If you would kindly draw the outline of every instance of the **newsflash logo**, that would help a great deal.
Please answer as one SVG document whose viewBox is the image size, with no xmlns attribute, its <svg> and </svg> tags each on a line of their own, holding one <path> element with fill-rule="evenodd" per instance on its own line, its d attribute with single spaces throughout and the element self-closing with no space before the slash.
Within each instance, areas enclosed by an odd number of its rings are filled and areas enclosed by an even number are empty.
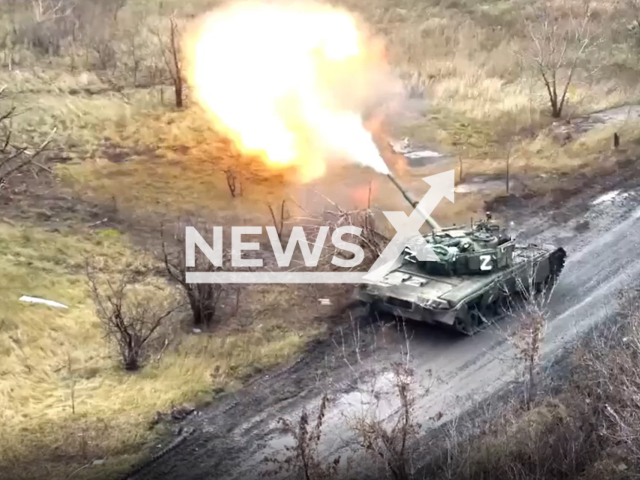
<svg viewBox="0 0 640 480">
<path fill-rule="evenodd" d="M 186 282 L 191 283 L 228 283 L 232 284 L 281 283 L 360 283 L 364 280 L 373 281 L 379 280 L 395 265 L 406 246 L 410 245 L 419 260 L 438 259 L 419 231 L 426 219 L 444 197 L 454 202 L 454 169 L 443 173 L 422 178 L 431 187 L 408 217 L 403 211 L 387 211 L 383 213 L 396 230 L 396 234 L 372 266 L 367 272 L 319 272 L 309 271 L 301 272 L 273 271 L 216 271 L 186 271 Z M 266 226 L 266 231 L 279 268 L 289 267 L 295 249 L 298 244 L 306 267 L 317 267 L 329 230 L 327 226 L 321 227 L 311 249 L 302 226 L 294 226 L 285 249 L 281 243 L 274 226 Z M 223 231 L 220 225 L 213 228 L 213 243 L 209 244 L 194 227 L 185 227 L 186 268 L 196 268 L 195 251 L 196 245 L 214 266 L 223 268 Z M 260 243 L 243 241 L 243 235 L 262 235 L 262 226 L 233 226 L 231 232 L 231 266 L 236 267 L 250 267 L 256 269 L 263 268 L 263 260 L 256 258 L 242 258 L 242 252 L 260 250 Z M 345 226 L 336 229 L 331 236 L 331 241 L 336 248 L 353 253 L 353 258 L 347 259 L 334 256 L 330 262 L 337 267 L 354 269 L 364 260 L 364 251 L 359 245 L 343 240 L 346 234 L 360 236 L 362 229 L 354 226 Z"/>
</svg>

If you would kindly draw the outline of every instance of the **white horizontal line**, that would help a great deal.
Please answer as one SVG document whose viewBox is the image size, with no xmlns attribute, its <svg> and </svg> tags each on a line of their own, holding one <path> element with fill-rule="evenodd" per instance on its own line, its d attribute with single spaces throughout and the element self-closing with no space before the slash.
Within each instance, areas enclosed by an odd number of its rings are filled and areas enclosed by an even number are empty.
<svg viewBox="0 0 640 480">
<path fill-rule="evenodd" d="M 254 284 L 357 284 L 363 282 L 363 277 L 369 272 L 186 272 L 186 283 Z"/>
</svg>

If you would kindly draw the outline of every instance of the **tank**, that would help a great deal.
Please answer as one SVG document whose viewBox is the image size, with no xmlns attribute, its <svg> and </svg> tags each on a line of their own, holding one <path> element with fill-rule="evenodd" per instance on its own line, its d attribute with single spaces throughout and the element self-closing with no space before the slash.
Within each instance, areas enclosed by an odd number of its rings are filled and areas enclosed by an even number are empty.
<svg viewBox="0 0 640 480">
<path fill-rule="evenodd" d="M 566 255 L 564 249 L 549 245 L 519 244 L 507 234 L 506 230 L 487 213 L 486 218 L 463 227 L 459 226 L 442 227 L 430 217 L 424 216 L 433 231 L 424 238 L 435 254 L 425 261 L 419 260 L 411 246 L 406 246 L 399 260 L 379 281 L 368 281 L 358 286 L 356 295 L 368 314 L 389 313 L 403 318 L 447 326 L 465 335 L 473 335 L 486 323 L 499 314 L 501 302 L 524 289 L 547 290 L 556 282 L 563 268 Z M 418 204 L 392 175 L 388 176 L 414 209 Z"/>
</svg>

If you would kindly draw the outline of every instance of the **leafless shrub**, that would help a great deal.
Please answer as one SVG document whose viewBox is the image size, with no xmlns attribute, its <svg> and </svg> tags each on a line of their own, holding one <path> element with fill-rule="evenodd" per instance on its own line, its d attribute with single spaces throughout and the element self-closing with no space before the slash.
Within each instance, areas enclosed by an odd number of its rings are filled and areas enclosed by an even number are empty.
<svg viewBox="0 0 640 480">
<path fill-rule="evenodd" d="M 317 265 L 318 269 L 355 268 L 372 263 L 389 240 L 376 229 L 372 212 L 368 209 L 345 210 L 335 202 L 323 195 L 318 194 L 331 205 L 321 213 L 307 210 L 291 196 L 289 200 L 305 214 L 299 214 L 290 215 L 282 202 L 280 206 L 280 215 L 278 216 L 276 209 L 269 205 L 275 229 L 278 233 L 282 242 L 284 235 L 284 222 L 291 218 L 299 224 L 304 224 L 304 231 L 312 234 L 307 237 L 312 245 L 320 244 L 322 252 Z M 330 238 L 339 227 L 353 227 L 361 233 L 343 233 L 342 239 L 352 244 L 359 245 L 362 249 L 364 257 L 358 264 L 351 267 L 338 267 L 334 260 L 334 256 L 348 261 L 354 258 L 355 252 L 351 251 L 345 255 L 342 249 L 338 248 L 332 243 L 325 242 L 326 238 Z M 318 235 L 322 235 L 322 241 L 318 242 Z"/>
<path fill-rule="evenodd" d="M 640 354 L 640 292 L 631 290 L 621 296 L 615 318 L 596 328 L 593 333 L 585 338 L 574 354 L 570 379 L 562 383 L 562 390 L 553 397 L 539 398 L 532 409 L 523 411 L 517 403 L 502 408 L 500 413 L 491 418 L 480 434 L 461 440 L 457 446 L 444 449 L 441 456 L 426 467 L 425 478 L 468 480 L 482 478 L 507 478 L 521 480 L 530 480 L 634 478 L 640 467 L 640 449 L 637 442 L 640 437 L 640 416 L 638 409 L 640 394 L 640 376 L 637 365 Z M 458 455 L 448 454 L 454 448 Z"/>
<path fill-rule="evenodd" d="M 32 21 L 21 25 L 15 30 L 17 43 L 26 43 L 31 49 L 39 51 L 44 54 L 57 56 L 61 54 L 63 42 L 69 37 L 74 25 L 74 19 L 72 15 L 75 4 L 68 0 L 31 0 L 30 4 L 32 16 Z"/>
<path fill-rule="evenodd" d="M 286 221 L 287 213 L 285 210 L 286 201 L 282 200 L 279 211 L 278 217 L 270 203 L 268 206 L 272 219 L 275 228 L 279 239 L 282 240 L 282 236 L 284 228 L 284 222 Z"/>
<path fill-rule="evenodd" d="M 228 188 L 230 193 L 233 198 L 242 194 L 242 184 L 238 176 L 237 172 L 233 169 L 230 168 L 225 170 L 224 171 Z"/>
<path fill-rule="evenodd" d="M 516 361 L 521 367 L 524 380 L 524 399 L 527 410 L 531 408 L 535 399 L 538 381 L 539 369 L 539 363 L 548 321 L 550 317 L 549 302 L 556 284 L 552 277 L 542 281 L 538 278 L 538 265 L 532 264 L 525 279 L 516 279 L 516 287 L 521 296 L 516 300 L 502 304 L 506 312 L 515 319 L 517 326 L 515 332 L 509 337 L 516 350 Z"/>
<path fill-rule="evenodd" d="M 55 132 L 55 129 L 44 142 L 34 149 L 14 143 L 14 137 L 11 125 L 11 119 L 16 113 L 15 107 L 10 107 L 4 111 L 0 111 L 0 190 L 4 186 L 11 176 L 32 165 L 36 162 L 37 158 L 43 154 L 50 142 Z M 5 87 L 0 87 L 0 101 L 2 100 Z"/>
<path fill-rule="evenodd" d="M 224 284 L 206 283 L 188 283 L 186 277 L 187 270 L 186 263 L 184 228 L 179 228 L 174 236 L 170 245 L 162 230 L 162 256 L 166 272 L 179 286 L 189 305 L 192 313 L 194 326 L 201 327 L 209 327 L 214 324 L 218 310 L 218 304 L 228 289 Z M 219 270 L 196 248 L 196 264 L 195 271 L 205 272 Z M 204 228 L 198 230 L 202 232 L 212 230 Z"/>
<path fill-rule="evenodd" d="M 576 382 L 589 402 L 595 424 L 599 430 L 599 434 L 609 448 L 614 451 L 629 470 L 636 471 L 640 466 L 640 446 L 637 441 L 640 436 L 640 412 L 638 407 L 640 396 L 640 373 L 638 369 L 638 360 L 640 356 L 640 291 L 633 290 L 620 294 L 618 307 L 619 327 L 611 329 L 606 335 L 594 336 L 592 343 L 580 351 L 576 363 L 581 366 Z"/>
<path fill-rule="evenodd" d="M 377 460 L 381 460 L 394 480 L 407 480 L 414 477 L 409 447 L 410 441 L 416 438 L 420 430 L 420 426 L 415 420 L 415 393 L 413 389 L 413 371 L 404 363 L 393 364 L 394 385 L 400 405 L 399 413 L 394 420 L 388 420 L 379 417 L 377 408 L 355 419 L 353 425 L 360 447 Z"/>
<path fill-rule="evenodd" d="M 329 397 L 325 394 L 321 400 L 317 415 L 314 423 L 308 411 L 303 409 L 298 419 L 294 422 L 284 418 L 279 418 L 279 423 L 284 433 L 290 436 L 293 440 L 293 445 L 284 447 L 285 458 L 274 456 L 266 456 L 263 461 L 273 467 L 265 473 L 265 476 L 274 476 L 284 473 L 291 473 L 297 477 L 307 480 L 327 480 L 333 478 L 337 471 L 340 461 L 340 456 L 327 463 L 323 462 L 319 455 L 319 446 L 322 435 L 322 428 L 329 402 Z"/>
<path fill-rule="evenodd" d="M 526 53 L 526 62 L 533 64 L 545 87 L 551 109 L 552 118 L 561 118 L 566 102 L 568 91 L 580 62 L 589 50 L 599 42 L 592 24 L 592 12 L 590 2 L 584 0 L 581 11 L 576 12 L 570 11 L 563 15 L 557 12 L 545 4 L 536 10 L 534 19 L 526 21 L 526 26 L 530 39 L 530 47 Z"/>
<path fill-rule="evenodd" d="M 184 101 L 184 79 L 183 66 L 180 42 L 181 37 L 180 28 L 174 16 L 169 17 L 169 24 L 168 33 L 162 32 L 156 29 L 155 33 L 166 68 L 174 88 L 175 102 L 176 108 L 182 108 Z"/>
<path fill-rule="evenodd" d="M 162 325 L 178 307 L 172 299 L 158 295 L 157 291 L 152 293 L 149 285 L 143 285 L 148 278 L 146 274 L 142 274 L 142 278 L 133 270 L 125 270 L 116 281 L 108 278 L 99 278 L 91 266 L 87 265 L 87 277 L 98 317 L 102 324 L 107 338 L 115 343 L 118 349 L 123 366 L 127 371 L 134 371 L 139 369 L 147 358 L 149 351 L 148 347 Z"/>
<path fill-rule="evenodd" d="M 98 2 L 85 1 L 77 1 L 73 16 L 78 26 L 79 33 L 74 36 L 74 43 L 81 43 L 87 50 L 87 55 L 91 58 L 92 62 L 103 74 L 107 74 L 110 78 L 123 61 L 119 56 L 117 35 L 118 31 L 118 13 L 124 6 L 127 0 L 109 0 Z"/>
<path fill-rule="evenodd" d="M 328 223 L 331 229 L 336 229 L 343 226 L 354 226 L 361 229 L 361 233 L 357 239 L 358 244 L 362 247 L 365 252 L 365 259 L 371 261 L 378 257 L 384 249 L 389 240 L 386 236 L 379 231 L 376 225 L 375 219 L 371 205 L 371 186 L 369 184 L 368 203 L 366 208 L 353 210 L 346 210 L 328 198 L 324 197 L 336 210 L 327 210 L 326 213 L 329 219 Z"/>
<path fill-rule="evenodd" d="M 133 29 L 125 32 L 124 36 L 125 54 L 125 64 L 126 70 L 131 79 L 131 83 L 135 87 L 139 86 L 138 80 L 141 67 L 143 63 L 140 47 L 139 32 Z"/>
<path fill-rule="evenodd" d="M 106 72 L 111 71 L 117 66 L 117 59 L 116 50 L 113 45 L 108 34 L 100 36 L 96 36 L 91 40 L 90 45 L 91 50 L 95 53 L 100 69 Z"/>
<path fill-rule="evenodd" d="M 63 1 L 64 0 L 31 0 L 31 6 L 33 11 L 34 19 L 40 23 L 64 16 L 69 15 L 73 9 L 73 5 Z"/>
<path fill-rule="evenodd" d="M 438 459 L 434 459 L 425 468 L 424 477 L 436 480 L 463 480 L 501 478 L 517 480 L 547 480 L 589 478 L 584 476 L 585 469 L 597 459 L 598 439 L 593 428 L 593 424 L 583 423 L 589 416 L 584 406 L 566 405 L 556 400 L 549 400 L 526 412 L 504 404 L 488 424 L 482 427 L 482 433 L 461 438 L 456 446 L 444 449 Z M 449 448 L 454 448 L 455 454 L 450 453 Z"/>
<path fill-rule="evenodd" d="M 85 51 L 87 63 L 91 62 L 91 55 L 95 58 L 100 69 L 110 72 L 116 68 L 116 51 L 114 38 L 119 11 L 125 6 L 127 0 L 102 0 L 98 2 L 87 0 L 31 0 L 25 4 L 13 14 L 22 13 L 21 19 L 13 30 L 12 43 L 25 45 L 31 50 L 49 56 L 61 56 L 69 52 L 72 71 L 76 66 L 76 55 L 79 48 Z M 25 13 L 31 18 L 28 22 L 24 19 Z M 28 9 L 23 8 L 28 5 Z"/>
</svg>

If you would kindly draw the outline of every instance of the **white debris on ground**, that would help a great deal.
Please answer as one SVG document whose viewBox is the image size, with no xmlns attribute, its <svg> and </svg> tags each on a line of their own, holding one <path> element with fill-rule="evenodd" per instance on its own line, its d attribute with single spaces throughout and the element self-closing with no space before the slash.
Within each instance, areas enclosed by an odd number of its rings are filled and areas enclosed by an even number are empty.
<svg viewBox="0 0 640 480">
<path fill-rule="evenodd" d="M 469 193 L 476 190 L 469 185 L 465 184 L 460 184 L 454 187 L 454 193 Z"/>
<path fill-rule="evenodd" d="M 421 150 L 412 152 L 408 153 L 404 153 L 405 157 L 412 159 L 427 158 L 431 158 L 442 157 L 443 155 L 437 152 L 429 150 Z"/>
<path fill-rule="evenodd" d="M 320 298 L 319 301 L 320 305 L 326 306 L 330 306 L 332 304 L 330 299 L 326 298 Z"/>
<path fill-rule="evenodd" d="M 36 304 L 42 304 L 56 308 L 68 309 L 69 307 L 61 303 L 36 297 L 32 297 L 23 295 L 19 299 L 19 301 Z"/>
<path fill-rule="evenodd" d="M 390 140 L 389 143 L 395 153 L 398 153 L 403 155 L 407 158 L 415 160 L 415 159 L 428 158 L 436 158 L 444 156 L 440 153 L 427 149 L 419 149 L 413 146 L 408 138 L 404 138 L 404 139 L 400 141 L 396 140 Z"/>
<path fill-rule="evenodd" d="M 408 138 L 405 137 L 402 141 L 392 140 L 389 141 L 389 143 L 392 148 L 394 152 L 403 154 L 409 151 L 410 147 L 410 143 Z"/>
<path fill-rule="evenodd" d="M 470 180 L 464 183 L 461 183 L 455 186 L 454 191 L 456 193 L 488 192 L 494 192 L 505 191 L 506 185 L 504 180 L 491 180 L 478 177 Z"/>
<path fill-rule="evenodd" d="M 629 194 L 625 193 L 621 194 L 620 190 L 615 190 L 602 195 L 591 202 L 592 205 L 597 205 L 605 203 L 611 203 L 615 198 L 622 199 L 624 198 Z"/>
</svg>

